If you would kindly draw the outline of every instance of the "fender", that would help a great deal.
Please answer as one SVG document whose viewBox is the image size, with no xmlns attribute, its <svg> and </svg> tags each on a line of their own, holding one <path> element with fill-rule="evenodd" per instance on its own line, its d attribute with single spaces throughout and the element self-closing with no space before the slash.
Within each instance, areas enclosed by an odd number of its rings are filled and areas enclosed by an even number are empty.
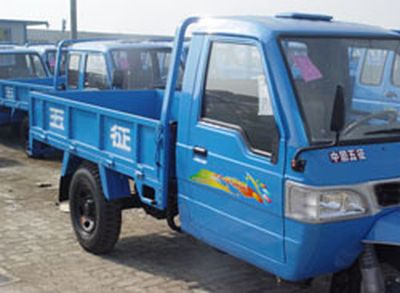
<svg viewBox="0 0 400 293">
<path fill-rule="evenodd" d="M 82 159 L 73 155 L 72 155 L 68 152 L 64 152 L 63 158 L 60 178 L 59 183 L 59 191 L 58 202 L 60 203 L 63 201 L 67 201 L 69 198 L 69 187 L 72 177 L 73 174 L 82 162 Z"/>
<path fill-rule="evenodd" d="M 129 181 L 128 177 L 113 171 L 100 164 L 97 164 L 100 176 L 101 185 L 106 199 L 110 201 L 131 197 L 131 194 L 129 186 Z M 63 201 L 68 200 L 69 194 L 69 187 L 72 177 L 74 173 L 85 160 L 74 155 L 68 152 L 64 152 L 59 187 L 59 202 Z"/>
<path fill-rule="evenodd" d="M 377 220 L 372 228 L 369 232 L 366 237 L 363 241 L 364 243 L 389 245 L 400 246 L 400 233 L 397 232 L 400 225 L 400 210 L 397 210 L 384 216 Z"/>
<path fill-rule="evenodd" d="M 123 175 L 112 170 L 100 164 L 98 166 L 103 192 L 105 197 L 108 201 L 112 201 L 120 199 L 127 198 L 131 197 L 131 192 L 129 186 L 129 180 L 127 176 Z"/>
</svg>

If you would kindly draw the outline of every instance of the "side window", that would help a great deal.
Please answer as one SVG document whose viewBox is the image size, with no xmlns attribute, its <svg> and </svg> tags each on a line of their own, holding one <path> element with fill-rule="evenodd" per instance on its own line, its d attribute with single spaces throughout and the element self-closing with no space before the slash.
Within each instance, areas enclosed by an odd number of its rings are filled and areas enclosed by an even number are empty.
<svg viewBox="0 0 400 293">
<path fill-rule="evenodd" d="M 46 64 L 49 69 L 50 73 L 54 75 L 56 63 L 56 51 L 48 51 L 46 54 Z"/>
<path fill-rule="evenodd" d="M 361 74 L 361 83 L 367 85 L 373 86 L 377 86 L 382 83 L 385 65 L 388 52 L 387 50 L 377 49 L 369 49 L 366 53 L 364 62 Z"/>
<path fill-rule="evenodd" d="M 349 54 L 348 58 L 349 58 L 348 62 L 349 66 L 349 74 L 351 78 L 355 78 L 357 74 L 357 73 L 363 53 L 365 50 L 361 48 L 358 48 L 352 47 L 348 49 L 348 54 Z"/>
<path fill-rule="evenodd" d="M 161 52 L 157 52 L 157 57 L 159 64 L 159 68 L 161 80 L 165 80 L 167 79 L 171 56 L 170 52 L 163 52 L 159 51 Z"/>
<path fill-rule="evenodd" d="M 84 87 L 86 88 L 97 89 L 101 90 L 110 88 L 109 87 L 107 70 L 107 66 L 104 55 L 100 54 L 89 54 L 86 61 L 85 72 L 85 80 Z"/>
<path fill-rule="evenodd" d="M 139 63 L 136 72 L 134 72 L 133 77 L 133 83 L 135 88 L 148 88 L 154 86 L 156 82 L 157 83 L 154 79 L 154 73 L 153 62 L 152 57 L 150 51 L 143 51 L 139 53 Z"/>
<path fill-rule="evenodd" d="M 393 84 L 397 87 L 400 87 L 400 55 L 396 54 L 395 60 L 394 62 L 392 76 L 392 80 Z"/>
<path fill-rule="evenodd" d="M 32 55 L 31 58 L 34 71 L 34 76 L 41 78 L 46 77 L 46 72 L 41 61 L 40 57 L 37 55 Z"/>
<path fill-rule="evenodd" d="M 165 86 L 166 83 L 168 78 L 170 63 L 171 63 L 171 51 L 158 51 L 156 55 L 156 59 L 158 63 L 159 73 L 159 82 L 160 82 Z M 184 64 L 181 64 L 179 71 L 177 86 L 178 91 L 182 86 L 184 71 Z"/>
<path fill-rule="evenodd" d="M 70 89 L 77 89 L 79 86 L 79 81 L 80 73 L 79 71 L 81 59 L 81 55 L 77 54 L 70 54 L 68 58 L 68 63 L 67 74 L 68 78 L 67 82 Z"/>
<path fill-rule="evenodd" d="M 278 132 L 272 110 L 270 97 L 266 81 L 266 77 L 264 72 L 261 53 L 256 46 L 244 44 L 222 43 L 214 42 L 212 46 L 209 61 L 204 95 L 203 100 L 202 119 L 212 123 L 224 125 L 228 127 L 239 128 L 243 134 L 244 138 L 253 150 L 271 154 L 276 148 L 279 138 Z"/>
</svg>

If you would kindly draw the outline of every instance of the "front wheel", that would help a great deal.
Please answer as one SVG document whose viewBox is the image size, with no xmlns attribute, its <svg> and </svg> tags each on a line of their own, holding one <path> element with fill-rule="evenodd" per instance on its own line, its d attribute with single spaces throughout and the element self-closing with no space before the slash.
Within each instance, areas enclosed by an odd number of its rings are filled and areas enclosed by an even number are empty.
<svg viewBox="0 0 400 293">
<path fill-rule="evenodd" d="M 361 293 L 361 283 L 362 279 L 361 272 L 357 261 L 353 266 L 348 269 L 334 274 L 331 281 L 330 293 Z"/>
<path fill-rule="evenodd" d="M 119 237 L 121 226 L 121 209 L 118 203 L 111 202 L 107 202 L 104 196 L 100 182 L 98 170 L 95 166 L 87 165 L 83 165 L 75 173 L 71 181 L 69 194 L 70 208 L 70 214 L 73 227 L 78 241 L 83 248 L 89 252 L 96 254 L 105 254 L 110 252 L 113 248 Z"/>
<path fill-rule="evenodd" d="M 396 251 L 389 248 L 389 249 L 382 252 L 381 248 L 381 246 L 376 247 L 371 244 L 364 244 L 364 251 L 359 260 L 351 267 L 343 271 L 333 274 L 331 282 L 330 293 L 369 293 L 371 292 L 400 293 L 400 279 L 399 264 L 397 261 L 391 262 L 396 255 L 392 253 Z M 386 255 L 383 252 L 388 253 L 389 251 L 390 258 L 382 257 Z M 378 248 L 379 255 L 376 254 L 376 248 Z"/>
</svg>

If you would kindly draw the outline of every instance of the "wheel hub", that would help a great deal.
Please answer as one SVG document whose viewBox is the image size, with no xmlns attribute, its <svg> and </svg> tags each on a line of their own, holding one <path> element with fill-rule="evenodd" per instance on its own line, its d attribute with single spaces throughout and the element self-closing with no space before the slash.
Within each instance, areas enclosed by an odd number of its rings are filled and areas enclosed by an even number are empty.
<svg viewBox="0 0 400 293">
<path fill-rule="evenodd" d="M 90 233 L 94 231 L 95 225 L 95 205 L 92 199 L 88 198 L 90 199 L 85 199 L 81 205 L 80 212 L 80 216 L 79 221 L 82 228 L 85 232 Z"/>
</svg>

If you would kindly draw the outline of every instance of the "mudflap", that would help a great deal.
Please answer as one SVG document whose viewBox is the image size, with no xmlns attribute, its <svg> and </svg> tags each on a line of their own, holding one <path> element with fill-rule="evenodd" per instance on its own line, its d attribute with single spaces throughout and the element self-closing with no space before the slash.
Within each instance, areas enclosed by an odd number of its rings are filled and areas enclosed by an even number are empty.
<svg viewBox="0 0 400 293">
<path fill-rule="evenodd" d="M 400 234 L 398 230 L 400 226 L 400 210 L 393 212 L 382 217 L 378 220 L 376 222 L 366 237 L 363 241 L 364 243 L 373 244 L 387 245 L 400 246 Z"/>
</svg>

